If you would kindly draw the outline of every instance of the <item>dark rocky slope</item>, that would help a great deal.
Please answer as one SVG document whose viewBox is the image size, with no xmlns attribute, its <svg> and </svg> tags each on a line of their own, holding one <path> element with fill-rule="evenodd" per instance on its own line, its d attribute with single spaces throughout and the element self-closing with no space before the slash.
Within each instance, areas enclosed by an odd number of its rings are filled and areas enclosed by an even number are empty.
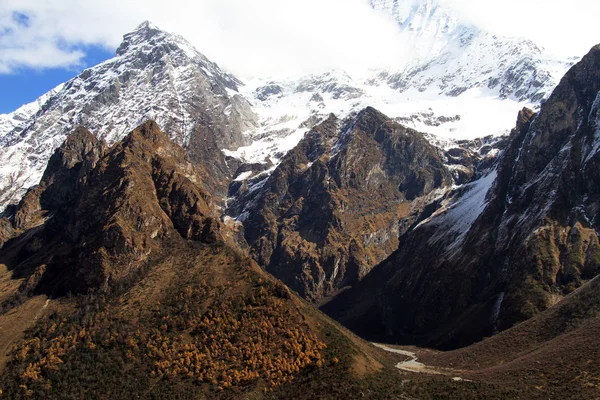
<svg viewBox="0 0 600 400">
<path fill-rule="evenodd" d="M 509 142 L 496 166 L 480 179 L 460 189 L 429 218 L 417 227 L 401 236 L 398 250 L 374 269 L 362 282 L 339 296 L 322 309 L 360 334 L 371 339 L 416 343 L 444 347 L 464 346 L 529 318 L 553 305 L 565 295 L 600 273 L 600 249 L 598 238 L 600 223 L 600 152 L 600 94 L 600 45 L 596 47 L 569 71 L 537 115 L 526 109 L 521 111 Z"/>
<path fill-rule="evenodd" d="M 435 190 L 447 188 L 452 182 L 452 178 L 436 150 L 420 133 L 403 127 L 372 108 L 368 108 L 345 121 L 340 121 L 333 115 L 310 131 L 300 143 L 287 154 L 271 176 L 257 183 L 246 192 L 240 192 L 239 183 L 235 182 L 230 188 L 237 199 L 229 208 L 229 212 L 244 223 L 245 236 L 254 258 L 268 271 L 306 298 L 319 300 L 345 286 L 354 284 L 366 274 L 372 266 L 386 258 L 398 245 L 397 239 L 415 220 L 424 206 L 439 194 Z"/>
<path fill-rule="evenodd" d="M 27 193 L 10 218 L 4 218 L 5 237 L 17 236 L 11 246 L 19 249 L 11 267 L 17 274 L 30 275 L 24 286 L 26 290 L 54 295 L 58 292 L 79 292 L 94 288 L 103 288 L 123 280 L 136 273 L 140 266 L 157 246 L 157 239 L 166 236 L 171 229 L 176 229 L 183 237 L 209 243 L 217 241 L 219 226 L 210 196 L 203 186 L 205 172 L 188 161 L 185 150 L 175 144 L 152 122 L 147 122 L 128 135 L 123 141 L 108 149 L 84 128 L 78 128 L 52 156 L 40 185 Z"/>
</svg>

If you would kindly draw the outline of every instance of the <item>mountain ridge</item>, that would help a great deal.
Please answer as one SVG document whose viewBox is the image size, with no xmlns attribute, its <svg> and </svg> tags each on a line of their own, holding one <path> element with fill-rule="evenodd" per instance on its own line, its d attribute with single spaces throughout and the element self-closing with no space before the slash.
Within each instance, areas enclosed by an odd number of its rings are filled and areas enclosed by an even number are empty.
<svg viewBox="0 0 600 400">
<path fill-rule="evenodd" d="M 196 50 L 182 36 L 165 33 L 149 22 L 144 22 L 124 37 L 115 57 L 89 69 L 12 114 L 2 115 L 0 119 L 0 155 L 4 162 L 0 166 L 0 207 L 17 202 L 27 189 L 38 183 L 46 161 L 70 131 L 82 123 L 111 144 L 147 118 L 154 118 L 198 159 L 209 157 L 214 162 L 215 189 L 225 196 L 227 182 L 239 162 L 251 164 L 277 164 L 285 152 L 293 148 L 309 129 L 332 112 L 342 117 L 371 105 L 417 130 L 451 137 L 457 134 L 473 138 L 502 133 L 510 128 L 514 113 L 523 105 L 533 106 L 544 96 L 519 94 L 511 101 L 511 95 L 540 84 L 538 92 L 550 90 L 555 83 L 545 78 L 560 74 L 560 67 L 549 75 L 545 72 L 533 80 L 523 78 L 544 65 L 530 60 L 518 67 L 507 67 L 513 77 L 504 94 L 480 89 L 487 85 L 502 87 L 502 83 L 482 69 L 463 75 L 456 73 L 454 84 L 443 77 L 445 72 L 439 71 L 423 80 L 416 75 L 408 80 L 399 76 L 397 70 L 384 71 L 367 79 L 352 77 L 342 71 L 333 71 L 280 81 L 260 80 L 246 83 L 222 70 Z M 440 94 L 426 83 L 432 80 L 445 84 L 444 94 L 459 88 L 462 95 L 443 95 L 443 101 L 434 101 Z M 517 42 L 511 44 L 498 42 L 502 55 L 527 44 Z M 474 59 L 459 53 L 443 57 Z M 453 26 L 461 23 L 452 19 Z M 506 61 L 494 60 L 497 65 Z M 496 106 L 494 114 L 488 111 Z"/>
<path fill-rule="evenodd" d="M 573 65 L 573 60 L 560 60 L 550 55 L 542 48 L 525 38 L 502 37 L 486 31 L 470 23 L 464 23 L 452 8 L 441 5 L 438 1 L 370 0 L 371 7 L 392 17 L 398 24 L 410 44 L 409 48 L 414 49 L 409 64 L 402 70 L 381 72 L 380 79 L 386 80 L 393 88 L 402 91 L 415 87 L 420 91 L 434 90 L 439 94 L 454 97 L 474 88 L 491 91 L 502 99 L 512 98 L 518 101 L 535 104 L 547 98 L 567 68 Z"/>
<path fill-rule="evenodd" d="M 237 248 L 229 226 L 219 223 L 203 181 L 206 175 L 186 157 L 186 151 L 170 139 L 153 121 L 146 121 L 109 149 L 85 128 L 76 129 L 53 155 L 40 186 L 29 192 L 17 213 L 22 216 L 20 229 L 0 250 L 0 327 L 0 368 L 0 391 L 11 399 L 23 397 L 41 399 L 72 397 L 111 398 L 151 397 L 172 398 L 334 398 L 353 396 L 375 399 L 401 397 L 408 390 L 398 386 L 392 358 L 332 321 L 263 270 Z M 445 393 L 449 389 L 475 400 L 481 391 L 499 396 L 508 390 L 484 384 L 465 385 L 441 380 L 430 380 L 410 391 L 427 397 Z M 27 206 L 37 202 L 42 209 Z"/>
<path fill-rule="evenodd" d="M 452 183 L 451 174 L 434 148 L 422 134 L 399 125 L 373 108 L 367 108 L 342 122 L 333 115 L 309 131 L 296 147 L 288 153 L 268 178 L 258 178 L 245 188 L 236 182 L 231 186 L 230 195 L 236 199 L 230 203 L 228 213 L 243 224 L 246 239 L 256 260 L 266 269 L 304 297 L 317 301 L 362 278 L 370 268 L 388 255 L 397 244 L 396 237 L 406 230 L 420 210 L 437 194 L 443 193 Z"/>
<path fill-rule="evenodd" d="M 600 243 L 600 44 L 569 70 L 539 110 L 521 107 L 510 136 L 451 141 L 402 125 L 417 120 L 430 127 L 462 123 L 463 116 L 424 110 L 403 118 L 363 105 L 383 94 L 407 95 L 372 82 L 357 84 L 350 75 L 335 71 L 285 82 L 260 82 L 246 86 L 195 51 L 185 40 L 145 22 L 124 38 L 115 58 L 83 72 L 42 105 L 26 106 L 19 115 L 34 113 L 30 120 L 0 139 L 12 158 L 44 166 L 38 182 L 0 216 L 0 391 L 11 398 L 132 398 L 403 398 L 559 398 L 597 395 L 599 372 L 593 358 L 598 352 Z M 457 350 L 448 352 L 383 346 L 390 354 L 367 343 L 316 309 L 315 304 L 365 339 Z M 10 198 L 25 190 L 27 167 L 12 177 Z M 139 117 L 145 120 L 127 132 L 119 131 Z M 9 153 L 19 145 L 29 151 Z"/>
</svg>

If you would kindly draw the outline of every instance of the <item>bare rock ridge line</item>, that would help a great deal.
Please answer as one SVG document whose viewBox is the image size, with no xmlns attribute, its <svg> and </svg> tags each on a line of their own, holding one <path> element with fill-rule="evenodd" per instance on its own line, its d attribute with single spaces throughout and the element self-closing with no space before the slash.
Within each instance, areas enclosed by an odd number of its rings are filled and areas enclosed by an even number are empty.
<svg viewBox="0 0 600 400">
<path fill-rule="evenodd" d="M 48 218 L 57 222 L 52 210 L 67 206 L 78 193 L 72 183 L 91 178 L 85 172 L 94 166 L 102 152 L 126 133 L 121 130 L 131 123 L 126 113 L 163 118 L 171 138 L 184 147 L 180 156 L 190 162 L 183 176 L 190 181 L 201 181 L 198 204 L 188 198 L 176 204 L 159 204 L 168 219 L 188 236 L 201 235 L 206 225 L 217 226 L 222 212 L 231 218 L 240 242 L 261 265 L 306 298 L 319 302 L 362 281 L 376 264 L 380 270 L 400 254 L 418 254 L 419 260 L 402 260 L 412 265 L 427 264 L 426 272 L 413 277 L 397 275 L 397 279 L 425 298 L 415 309 L 449 298 L 456 302 L 446 315 L 428 317 L 412 326 L 395 327 L 397 313 L 377 303 L 372 329 L 440 345 L 465 345 L 487 333 L 506 328 L 548 307 L 556 298 L 579 286 L 595 272 L 595 223 L 596 211 L 593 186 L 596 145 L 593 127 L 598 107 L 593 93 L 580 88 L 581 81 L 594 76 L 574 77 L 570 89 L 556 90 L 537 116 L 524 108 L 511 138 L 431 145 L 431 137 L 402 126 L 370 107 L 344 117 L 312 115 L 303 127 L 309 131 L 297 146 L 271 161 L 251 164 L 221 152 L 222 148 L 252 145 L 253 136 L 245 133 L 259 124 L 250 104 L 239 93 L 242 83 L 194 50 L 183 38 L 163 32 L 146 22 L 125 37 L 116 57 L 88 70 L 58 89 L 31 118 L 2 137 L 6 159 L 19 170 L 9 180 L 5 196 L 16 196 L 25 189 L 24 180 L 42 176 L 41 184 L 29 191 L 18 206 L 7 208 L 1 234 L 3 242 Z M 81 165 L 71 169 L 67 177 L 44 176 L 41 169 L 56 143 L 62 140 L 78 121 L 94 127 L 97 150 L 83 149 Z M 530 201 L 561 190 L 566 183 L 543 171 L 550 161 L 561 171 L 559 163 L 568 163 L 575 173 L 572 183 L 581 188 L 579 199 L 564 197 L 570 216 L 554 215 L 562 205 Z M 561 251 L 547 260 L 535 260 L 542 270 L 524 273 L 516 254 L 505 254 L 519 241 L 529 246 L 522 254 L 537 254 L 550 240 Z M 467 331 L 460 344 L 439 331 L 440 339 L 420 336 L 459 316 Z M 301 87 L 326 86 L 331 96 L 350 99 L 357 93 L 333 80 L 303 82 Z M 475 272 L 479 283 L 460 284 L 453 288 L 438 288 L 437 279 L 452 271 L 449 282 L 467 277 L 480 262 L 491 270 Z M 168 176 L 154 176 L 156 196 L 168 196 L 173 185 Z M 188 224 L 179 208 L 202 208 L 201 216 L 211 215 L 209 224 L 201 218 Z M 577 117 L 589 131 L 577 131 L 577 147 L 568 147 L 569 130 Z M 283 93 L 275 82 L 259 94 L 267 100 Z M 587 254 L 573 266 L 562 260 L 580 252 Z M 583 173 L 577 175 L 574 161 L 563 157 L 582 157 Z M 444 265 L 467 261 L 461 275 Z M 543 217 L 555 220 L 529 238 Z M 129 69 L 145 72 L 148 81 L 137 81 Z M 562 114 L 572 117 L 561 119 L 561 129 L 549 126 Z M 584 119 L 574 115 L 573 106 L 587 113 Z M 390 298 L 400 293 L 387 283 Z M 564 225 L 570 229 L 568 235 L 557 234 Z M 460 285 L 470 297 L 461 299 Z M 519 212 L 532 217 L 518 221 Z M 335 301 L 341 301 L 351 295 L 342 293 Z M 150 250 L 142 247 L 140 259 Z M 499 253 L 502 261 L 490 261 Z M 110 272 L 97 279 L 107 281 Z M 532 155 L 521 157 L 524 148 Z M 387 293 L 372 299 L 387 299 Z M 148 95 L 158 88 L 159 96 Z M 466 308 L 469 315 L 457 315 Z M 552 158 L 561 149 L 560 157 Z"/>
<path fill-rule="evenodd" d="M 397 237 L 413 223 L 418 212 L 436 192 L 443 192 L 452 182 L 451 175 L 437 152 L 421 134 L 403 127 L 372 108 L 368 108 L 343 122 L 333 115 L 311 130 L 299 144 L 285 156 L 271 175 L 240 194 L 238 186 L 232 188 L 238 200 L 230 204 L 229 213 L 243 223 L 245 236 L 254 258 L 266 269 L 303 296 L 318 301 L 345 286 L 354 284 L 368 273 L 369 268 L 387 257 L 397 246 Z"/>
<path fill-rule="evenodd" d="M 342 117 L 332 114 L 307 121 L 298 143 L 269 163 L 252 163 L 221 153 L 216 134 L 226 128 L 202 121 L 203 145 L 180 139 L 175 128 L 167 134 L 151 118 L 110 143 L 85 128 L 76 126 L 50 155 L 40 181 L 0 217 L 0 322 L 5 325 L 15 316 L 23 316 L 35 329 L 20 324 L 0 334 L 17 347 L 0 359 L 9 365 L 0 377 L 0 388 L 10 398 L 75 398 L 89 392 L 112 398 L 150 397 L 279 398 L 437 398 L 450 395 L 459 398 L 565 398 L 592 398 L 597 392 L 600 322 L 600 240 L 600 44 L 571 69 L 538 112 L 523 107 L 509 137 L 446 142 L 402 125 L 370 106 Z M 116 59 L 138 49 L 162 66 L 172 51 L 201 59 L 173 35 L 144 47 L 163 33 L 147 23 L 125 39 Z M 321 309 L 362 337 L 380 342 L 429 346 L 453 351 L 406 351 L 386 345 L 371 346 L 297 296 L 322 304 Z M 211 98 L 231 113 L 236 96 L 214 82 Z M 400 362 L 386 353 L 402 354 L 410 358 Z M 216 66 L 202 77 L 215 79 Z M 278 94 L 276 87 L 263 95 Z"/>
<path fill-rule="evenodd" d="M 8 338 L 15 347 L 0 360 L 7 363 L 0 376 L 0 389 L 7 398 L 27 397 L 37 399 L 91 396 L 125 399 L 133 397 L 183 398 L 189 395 L 216 398 L 236 396 L 312 399 L 325 393 L 336 399 L 365 391 L 373 398 L 393 391 L 393 369 L 385 367 L 369 345 L 326 317 L 263 270 L 240 250 L 230 227 L 221 223 L 204 180 L 209 176 L 201 166 L 192 163 L 186 150 L 172 141 L 153 121 L 146 121 L 110 148 L 83 127 L 75 130 L 52 156 L 39 186 L 28 192 L 11 217 L 1 222 L 12 227 L 12 234 L 0 251 L 0 262 L 9 269 L 8 283 L 3 269 L 0 320 L 3 324 L 8 316 L 32 317 L 33 330 L 24 326 L 0 331 L 3 345 Z"/>
<path fill-rule="evenodd" d="M 428 244 L 439 247 L 449 263 L 476 241 L 470 229 L 490 213 L 489 190 L 506 187 L 505 200 L 512 203 L 514 189 L 523 175 L 517 171 L 509 178 L 508 167 L 496 164 L 496 157 L 506 149 L 518 161 L 520 150 L 515 153 L 516 140 L 504 139 L 430 145 L 431 137 L 403 127 L 369 107 L 344 119 L 329 116 L 320 123 L 316 114 L 303 129 L 312 128 L 300 144 L 274 162 L 250 164 L 220 152 L 223 147 L 245 145 L 252 137 L 243 132 L 257 123 L 250 104 L 240 96 L 241 82 L 222 71 L 178 36 L 165 33 L 146 22 L 134 32 L 125 36 L 115 58 L 86 71 L 59 90 L 31 119 L 32 124 L 15 128 L 3 138 L 8 150 L 27 162 L 38 162 L 29 150 L 20 152 L 25 145 L 40 151 L 40 166 L 54 144 L 40 147 L 37 132 L 55 132 L 42 139 L 55 143 L 77 119 L 91 123 L 90 115 L 100 107 L 121 122 L 131 99 L 147 98 L 149 86 L 129 81 L 128 67 L 150 72 L 152 86 L 169 88 L 167 97 L 153 96 L 153 100 L 166 102 L 143 107 L 142 115 L 151 115 L 158 110 L 173 110 L 170 99 L 199 110 L 205 114 L 181 114 L 181 108 L 165 122 L 171 137 L 185 147 L 186 156 L 200 173 L 204 194 L 215 205 L 217 218 L 223 208 L 228 216 L 236 219 L 234 225 L 238 236 L 244 236 L 240 246 L 247 247 L 260 264 L 306 298 L 319 302 L 362 280 L 372 267 L 385 261 L 398 247 L 410 248 L 400 237 L 438 227 Z M 489 287 L 493 295 L 474 293 L 488 298 L 480 310 L 473 310 L 472 319 L 493 317 L 494 322 L 483 323 L 487 330 L 503 329 L 545 308 L 551 300 L 531 286 L 525 290 L 535 298 L 530 308 L 504 290 Z M 28 207 L 37 210 L 55 207 L 51 204 L 37 206 L 36 193 L 45 190 L 43 184 L 30 191 L 21 205 L 8 209 L 1 229 L 4 242 L 29 223 Z M 340 86 L 334 81 L 305 81 L 304 86 L 326 84 L 331 95 L 352 98 L 349 89 Z M 40 204 L 62 195 L 68 201 L 74 189 L 46 183 L 51 191 L 58 187 L 63 194 L 40 194 Z M 582 279 L 575 272 L 572 287 L 577 287 L 595 268 L 592 257 L 585 258 Z M 120 137 L 119 130 L 100 124 L 98 137 L 111 142 Z M 192 82 L 197 85 L 192 103 L 181 102 L 181 91 Z M 518 131 L 522 134 L 534 118 L 530 111 L 520 113 Z M 501 277 L 479 277 L 498 286 L 509 285 L 504 271 Z M 266 99 L 282 94 L 274 84 L 260 95 Z M 119 72 L 117 80 L 105 81 L 106 72 Z M 593 139 L 586 155 L 586 166 L 595 149 Z M 593 238 L 585 231 L 581 240 L 586 245 Z M 466 336 L 466 344 L 483 333 L 478 332 Z M 504 310 L 513 302 L 518 303 L 516 312 Z M 538 166 L 523 164 L 523 171 L 534 171 Z M 183 226 L 182 216 L 167 214 Z M 189 121 L 197 121 L 194 129 L 188 136 Z M 63 120 L 66 109 L 75 119 Z M 78 179 L 79 171 L 64 180 Z M 568 290 L 565 283 L 557 283 L 561 290 Z M 71 103 L 83 104 L 81 109 L 71 107 Z M 131 83 L 133 92 L 123 95 Z M 440 233 L 442 228 L 451 230 L 448 235 Z M 84 96 L 80 102 L 73 102 L 80 94 Z M 162 181 L 156 189 L 162 194 Z M 504 186 L 496 182 L 508 179 Z M 51 116 L 63 115 L 58 121 Z M 503 315 L 513 316 L 505 321 Z"/>
</svg>

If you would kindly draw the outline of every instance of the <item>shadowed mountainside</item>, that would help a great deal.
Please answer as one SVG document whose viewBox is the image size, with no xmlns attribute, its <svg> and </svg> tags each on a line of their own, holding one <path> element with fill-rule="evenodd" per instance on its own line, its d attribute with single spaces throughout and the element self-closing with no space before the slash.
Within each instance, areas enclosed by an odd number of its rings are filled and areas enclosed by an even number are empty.
<svg viewBox="0 0 600 400">
<path fill-rule="evenodd" d="M 374 340 L 406 342 L 446 348 L 464 346 L 527 319 L 548 308 L 600 272 L 600 247 L 597 233 L 600 227 L 599 165 L 600 47 L 596 47 L 569 71 L 537 115 L 526 109 L 519 113 L 517 124 L 497 164 L 480 179 L 459 189 L 430 217 L 401 237 L 398 250 L 374 269 L 365 279 L 324 306 L 323 310 L 359 334 Z"/>
</svg>

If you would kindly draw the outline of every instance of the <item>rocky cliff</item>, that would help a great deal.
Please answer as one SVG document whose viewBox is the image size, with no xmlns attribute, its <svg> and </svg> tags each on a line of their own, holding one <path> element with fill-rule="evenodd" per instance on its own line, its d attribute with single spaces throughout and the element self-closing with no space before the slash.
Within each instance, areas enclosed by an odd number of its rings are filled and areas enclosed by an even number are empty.
<svg viewBox="0 0 600 400">
<path fill-rule="evenodd" d="M 297 147 L 289 152 L 269 177 L 256 177 L 248 189 L 237 181 L 230 187 L 237 200 L 229 205 L 229 213 L 243 222 L 246 239 L 256 260 L 267 270 L 305 297 L 318 301 L 345 286 L 354 284 L 374 266 L 388 256 L 398 245 L 397 239 L 415 220 L 422 208 L 452 184 L 452 177 L 436 150 L 420 133 L 403 127 L 372 108 L 368 108 L 342 122 L 333 115 L 310 131 Z"/>
<path fill-rule="evenodd" d="M 49 295 L 71 292 L 84 292 L 90 289 L 107 289 L 112 285 L 132 279 L 152 252 L 161 247 L 160 240 L 175 230 L 184 238 L 210 243 L 223 239 L 219 234 L 219 222 L 210 196 L 204 183 L 207 174 L 203 169 L 193 166 L 185 150 L 171 141 L 151 120 L 134 130 L 115 146 L 108 148 L 86 129 L 78 128 L 51 157 L 40 185 L 28 192 L 9 218 L 3 218 L 6 240 L 15 237 L 9 247 L 17 250 L 12 267 L 19 275 L 27 276 L 23 289 L 30 293 L 45 293 Z"/>
<path fill-rule="evenodd" d="M 183 398 L 296 398 L 301 399 L 359 397 L 378 399 L 403 394 L 406 390 L 396 385 L 396 372 L 388 356 L 336 324 L 293 293 L 236 248 L 229 230 L 215 218 L 216 208 L 205 188 L 206 171 L 190 162 L 185 150 L 171 141 L 153 121 L 147 121 L 109 149 L 85 128 L 77 129 L 53 155 L 39 187 L 29 191 L 10 218 L 0 220 L 11 236 L 0 251 L 0 394 L 10 398 L 57 399 L 72 397 L 128 399 L 132 397 Z M 445 382 L 432 381 L 411 391 L 431 397 L 448 390 Z M 459 393 L 474 399 L 480 388 L 449 384 Z"/>
</svg>

